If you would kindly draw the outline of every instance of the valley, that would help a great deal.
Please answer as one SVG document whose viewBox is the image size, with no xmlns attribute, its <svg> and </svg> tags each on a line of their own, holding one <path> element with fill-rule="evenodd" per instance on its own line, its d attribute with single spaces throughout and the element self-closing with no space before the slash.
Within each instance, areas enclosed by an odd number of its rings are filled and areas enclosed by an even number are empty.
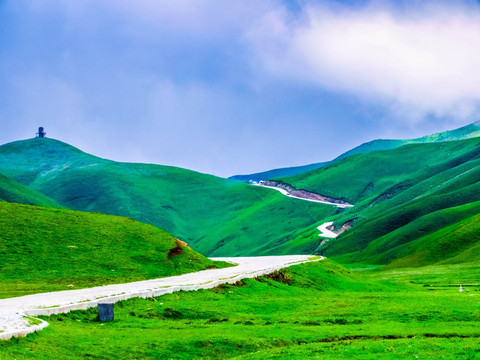
<svg viewBox="0 0 480 360">
<path fill-rule="evenodd" d="M 0 355 L 8 359 L 86 358 L 107 358 L 112 350 L 120 357 L 189 359 L 194 358 L 282 359 L 343 357 L 391 359 L 404 357 L 474 359 L 478 354 L 480 312 L 477 305 L 480 287 L 479 249 L 480 217 L 480 142 L 477 124 L 414 140 L 368 142 L 317 168 L 252 184 L 168 166 L 116 162 L 96 157 L 57 140 L 43 138 L 14 142 L 0 146 L 0 285 L 0 337 L 28 336 L 0 342 Z M 117 313 L 114 322 L 99 323 L 94 308 L 101 299 L 114 300 Z"/>
<path fill-rule="evenodd" d="M 0 172 L 23 186 L 52 199 L 63 207 L 75 210 L 101 213 L 127 217 L 162 228 L 203 254 L 214 256 L 281 255 L 290 253 L 283 248 L 303 231 L 311 228 L 317 222 L 335 211 L 332 206 L 290 199 L 271 190 L 184 169 L 157 165 L 120 163 L 94 157 L 60 141 L 49 139 L 32 139 L 0 146 Z M 292 248 L 291 253 L 306 253 Z M 276 226 L 271 226 L 272 221 L 277 222 Z"/>
<path fill-rule="evenodd" d="M 310 0 L 182 0 L 107 0 L 89 1 L 55 0 L 0 0 L 0 360 L 480 360 L 480 1 Z"/>
</svg>

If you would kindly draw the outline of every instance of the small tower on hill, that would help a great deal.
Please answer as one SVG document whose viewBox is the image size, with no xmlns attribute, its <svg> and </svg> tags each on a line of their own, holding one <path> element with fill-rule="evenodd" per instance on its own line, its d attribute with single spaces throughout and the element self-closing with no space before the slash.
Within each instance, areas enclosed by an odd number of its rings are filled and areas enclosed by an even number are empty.
<svg viewBox="0 0 480 360">
<path fill-rule="evenodd" d="M 37 134 L 36 132 L 36 137 L 42 138 L 46 137 L 46 134 L 48 133 L 45 132 L 43 127 L 39 127 L 38 132 Z"/>
</svg>

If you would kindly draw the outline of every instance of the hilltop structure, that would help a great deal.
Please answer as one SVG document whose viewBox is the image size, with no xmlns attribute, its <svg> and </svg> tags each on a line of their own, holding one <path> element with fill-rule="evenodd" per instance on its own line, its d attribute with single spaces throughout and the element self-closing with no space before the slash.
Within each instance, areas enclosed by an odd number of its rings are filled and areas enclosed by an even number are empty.
<svg viewBox="0 0 480 360">
<path fill-rule="evenodd" d="M 39 127 L 37 134 L 36 132 L 36 137 L 42 138 L 46 137 L 46 134 L 48 133 L 45 132 L 43 127 Z"/>
</svg>

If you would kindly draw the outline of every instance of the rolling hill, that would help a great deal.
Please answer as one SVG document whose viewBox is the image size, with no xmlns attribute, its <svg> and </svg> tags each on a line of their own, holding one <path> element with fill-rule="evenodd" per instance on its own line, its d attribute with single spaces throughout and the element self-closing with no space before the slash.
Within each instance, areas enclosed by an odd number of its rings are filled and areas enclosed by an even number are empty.
<svg viewBox="0 0 480 360">
<path fill-rule="evenodd" d="M 124 216 L 159 227 L 185 241 L 196 250 L 207 255 L 246 255 L 279 254 L 290 252 L 308 252 L 305 246 L 291 241 L 310 228 L 314 228 L 317 222 L 336 211 L 335 207 L 288 198 L 275 191 L 174 167 L 145 164 L 119 163 L 99 158 L 85 153 L 69 145 L 53 139 L 37 138 L 0 145 L 0 173 L 54 200 L 62 206 L 70 209 Z"/>
<path fill-rule="evenodd" d="M 235 175 L 229 178 L 237 180 L 246 181 L 252 180 L 254 181 L 267 180 L 293 176 L 320 168 L 327 165 L 352 155 L 375 151 L 392 149 L 409 144 L 439 142 L 461 140 L 480 136 L 480 120 L 466 126 L 456 129 L 425 136 L 420 138 L 403 140 L 391 139 L 379 139 L 364 143 L 340 155 L 331 161 L 323 162 L 300 166 L 281 168 L 253 174 L 243 175 Z"/>
<path fill-rule="evenodd" d="M 324 242 L 315 250 L 328 256 L 337 256 L 339 261 L 382 264 L 418 266 L 447 261 L 471 261 L 476 258 L 470 248 L 475 248 L 478 227 L 473 220 L 479 209 L 476 202 L 480 200 L 480 139 L 474 138 L 458 141 L 407 145 L 394 149 L 353 155 L 325 167 L 292 177 L 281 179 L 295 187 L 332 196 L 340 197 L 354 203 L 354 207 L 329 218 L 338 228 L 348 221 L 353 223 L 353 227 L 335 239 Z M 448 240 L 440 240 L 441 234 L 448 234 Z"/>
<path fill-rule="evenodd" d="M 7 202 L 41 206 L 58 208 L 62 208 L 57 202 L 39 192 L 29 188 L 15 181 L 0 174 L 0 200 L 7 201 Z"/>
<path fill-rule="evenodd" d="M 77 210 L 129 217 L 164 229 L 206 255 L 223 256 L 319 253 L 345 263 L 353 262 L 394 266 L 417 266 L 450 261 L 460 262 L 475 259 L 476 242 L 471 240 L 478 231 L 474 221 L 480 198 L 480 139 L 476 138 L 480 125 L 476 123 L 466 127 L 413 140 L 377 140 L 353 149 L 344 157 L 322 167 L 278 180 L 295 187 L 353 203 L 353 208 L 343 209 L 286 197 L 276 191 L 174 167 L 146 164 L 121 163 L 103 159 L 85 153 L 69 145 L 53 139 L 30 139 L 0 146 L 0 171 L 5 187 L 23 194 L 28 191 L 45 201 L 52 201 L 51 205 Z M 333 220 L 336 231 L 344 231 L 335 240 L 318 237 L 317 225 Z M 441 234 L 450 234 L 448 244 L 440 240 Z M 463 224 L 461 230 L 452 228 L 459 223 Z M 444 250 L 454 245 L 459 251 Z"/>
<path fill-rule="evenodd" d="M 61 209 L 54 209 L 10 203 L 2 201 L 0 205 L 0 264 L 0 280 L 1 284 L 0 297 L 14 296 L 32 292 L 60 290 L 64 290 L 70 285 L 81 287 L 149 279 L 186 273 L 220 265 L 195 252 L 161 229 L 126 218 Z"/>
</svg>

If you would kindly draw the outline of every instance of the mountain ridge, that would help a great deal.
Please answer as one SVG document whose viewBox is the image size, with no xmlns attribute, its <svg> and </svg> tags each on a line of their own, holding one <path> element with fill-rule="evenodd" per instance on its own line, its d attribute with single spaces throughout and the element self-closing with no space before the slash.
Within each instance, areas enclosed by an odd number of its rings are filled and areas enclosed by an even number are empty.
<svg viewBox="0 0 480 360">
<path fill-rule="evenodd" d="M 309 171 L 314 170 L 327 165 L 351 155 L 373 151 L 384 150 L 396 148 L 407 144 L 452 141 L 470 138 L 480 136 L 480 120 L 462 127 L 412 139 L 376 139 L 361 144 L 343 153 L 330 161 L 320 162 L 311 164 L 289 167 L 279 168 L 251 174 L 243 175 L 234 175 L 228 178 L 232 179 L 244 181 L 254 180 L 252 181 L 268 180 L 297 175 Z"/>
</svg>

